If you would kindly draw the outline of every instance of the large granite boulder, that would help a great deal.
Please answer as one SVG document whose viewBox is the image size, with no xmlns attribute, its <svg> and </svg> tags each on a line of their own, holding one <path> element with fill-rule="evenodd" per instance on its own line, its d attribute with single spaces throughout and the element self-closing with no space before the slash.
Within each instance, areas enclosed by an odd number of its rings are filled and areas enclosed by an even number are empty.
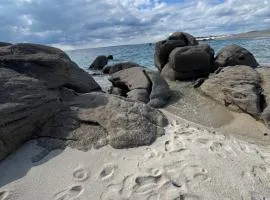
<svg viewBox="0 0 270 200">
<path fill-rule="evenodd" d="M 214 51 L 209 45 L 203 44 L 204 45 L 188 46 L 182 47 L 178 47 L 173 50 L 170 55 L 168 64 L 162 69 L 161 74 L 162 76 L 167 78 L 171 80 L 185 80 L 194 79 L 202 77 L 208 77 L 209 73 L 213 71 L 213 65 Z"/>
<path fill-rule="evenodd" d="M 234 111 L 240 112 L 244 112 L 256 117 L 260 116 L 262 109 L 261 103 L 262 101 L 260 82 L 260 76 L 257 71 L 252 68 L 248 66 L 238 65 L 240 66 L 230 66 L 222 69 L 219 73 L 211 75 L 208 79 L 204 81 L 200 88 L 206 95 L 212 98 Z"/>
<path fill-rule="evenodd" d="M 40 143 L 45 147 L 50 148 L 57 148 L 68 145 L 83 150 L 87 150 L 93 146 L 96 148 L 109 144 L 115 148 L 128 148 L 151 144 L 159 136 L 164 134 L 164 129 L 162 128 L 168 124 L 167 120 L 161 112 L 145 104 L 110 95 L 103 93 L 95 93 L 83 94 L 75 97 L 68 102 L 65 109 L 48 123 L 38 135 L 41 139 Z M 50 143 L 44 141 L 44 137 L 54 138 Z"/>
<path fill-rule="evenodd" d="M 144 70 L 138 67 L 135 67 L 131 68 L 119 71 L 113 74 L 112 75 L 109 79 L 112 83 L 113 87 L 117 87 L 123 90 L 129 91 L 127 94 L 128 97 L 134 100 L 137 100 L 142 101 L 146 103 L 149 101 L 149 97 L 151 88 L 151 84 L 146 75 Z"/>
<path fill-rule="evenodd" d="M 187 33 L 179 32 L 177 32 L 173 34 L 167 39 L 156 43 L 155 48 L 155 53 L 154 57 L 155 65 L 158 69 L 160 72 L 162 69 L 167 63 L 169 59 L 169 56 L 173 49 L 174 49 L 177 47 L 182 47 L 190 45 L 197 45 L 198 43 L 195 37 Z"/>
<path fill-rule="evenodd" d="M 250 52 L 246 49 L 240 46 L 236 45 L 228 45 L 220 50 L 216 56 L 214 63 L 215 68 L 231 66 L 240 65 L 246 65 L 254 68 L 258 66 L 258 63 L 252 53 Z"/>
<path fill-rule="evenodd" d="M 261 107 L 263 110 L 261 117 L 265 123 L 268 127 L 269 129 L 270 127 L 270 67 L 260 67 L 255 70 L 260 74 L 261 80 L 261 87 L 262 89 L 261 94 L 262 92 L 261 99 Z"/>
<path fill-rule="evenodd" d="M 13 70 L 19 73 L 41 80 L 45 81 L 48 88 L 58 88 L 62 86 L 74 89 L 78 92 L 88 92 L 98 90 L 100 90 L 100 87 L 89 74 L 77 66 L 77 64 L 71 61 L 67 54 L 59 49 L 42 45 L 32 44 L 16 44 L 14 45 L 0 47 L 0 64 L 5 67 Z"/>
<path fill-rule="evenodd" d="M 104 66 L 105 67 L 108 63 L 108 59 L 107 56 L 102 55 L 97 57 L 96 58 L 91 64 L 89 67 L 89 69 L 94 70 L 102 70 Z"/>
<path fill-rule="evenodd" d="M 119 63 L 109 66 L 104 67 L 102 71 L 103 73 L 108 74 L 112 74 L 122 70 L 134 67 L 143 67 L 139 65 L 139 64 L 131 62 L 122 62 L 124 63 Z"/>
<path fill-rule="evenodd" d="M 0 160 L 4 158 L 8 154 L 13 151 L 33 135 L 36 131 L 40 129 L 47 120 L 59 111 L 59 107 L 61 104 L 57 92 L 48 90 L 45 82 L 20 74 L 13 70 L 8 68 L 3 68 L 1 65 L 0 70 L 0 134 Z"/>
</svg>

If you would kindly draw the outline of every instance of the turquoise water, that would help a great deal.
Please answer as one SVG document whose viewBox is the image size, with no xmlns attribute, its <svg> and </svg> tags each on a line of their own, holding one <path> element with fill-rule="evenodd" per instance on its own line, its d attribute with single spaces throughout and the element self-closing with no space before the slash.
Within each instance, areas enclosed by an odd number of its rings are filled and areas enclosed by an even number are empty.
<svg viewBox="0 0 270 200">
<path fill-rule="evenodd" d="M 154 66 L 154 45 L 144 44 L 140 44 L 138 45 L 130 45 L 109 47 L 97 48 L 80 50 L 68 51 L 67 52 L 71 59 L 75 61 L 81 68 L 88 69 L 90 63 L 94 60 L 96 56 L 101 55 L 113 55 L 114 59 L 110 64 L 127 61 L 132 61 L 137 63 L 152 70 L 156 70 Z M 236 44 L 242 46 L 252 52 L 257 60 L 261 64 L 270 64 L 270 38 L 255 38 L 253 39 L 241 39 L 219 40 L 205 41 L 200 43 L 206 43 L 210 44 L 213 49 L 214 49 L 216 53 L 223 47 L 230 44 Z"/>
</svg>

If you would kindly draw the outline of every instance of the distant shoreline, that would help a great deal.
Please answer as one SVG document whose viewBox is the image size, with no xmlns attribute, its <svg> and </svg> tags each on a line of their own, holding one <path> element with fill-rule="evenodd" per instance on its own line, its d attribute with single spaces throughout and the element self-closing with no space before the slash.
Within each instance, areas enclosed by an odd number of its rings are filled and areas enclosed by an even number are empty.
<svg viewBox="0 0 270 200">
<path fill-rule="evenodd" d="M 197 40 L 200 41 L 219 40 L 222 39 L 242 39 L 259 38 L 270 38 L 270 28 L 269 30 L 253 31 L 248 32 L 244 33 L 233 34 L 229 35 L 224 35 L 212 36 L 196 37 Z"/>
</svg>

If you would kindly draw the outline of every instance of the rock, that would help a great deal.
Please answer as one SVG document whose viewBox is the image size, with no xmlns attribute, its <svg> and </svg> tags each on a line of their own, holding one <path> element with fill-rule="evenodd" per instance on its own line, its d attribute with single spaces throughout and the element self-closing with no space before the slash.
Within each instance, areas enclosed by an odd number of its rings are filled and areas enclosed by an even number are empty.
<svg viewBox="0 0 270 200">
<path fill-rule="evenodd" d="M 105 56 L 98 56 L 92 63 L 89 68 L 89 69 L 94 70 L 102 70 L 104 66 L 106 66 L 108 62 L 108 58 Z"/>
<path fill-rule="evenodd" d="M 113 83 L 113 87 L 110 92 L 111 93 L 127 97 L 133 100 L 140 101 L 146 103 L 152 107 L 159 108 L 165 105 L 167 101 L 170 96 L 170 91 L 169 87 L 167 83 L 159 74 L 151 72 L 146 72 L 142 69 L 137 67 L 133 67 L 114 73 L 109 80 Z M 119 88 L 118 90 L 115 88 Z"/>
<path fill-rule="evenodd" d="M 61 58 L 70 59 L 66 53 L 61 50 L 57 48 L 47 46 L 38 44 L 24 43 L 17 43 L 19 44 L 14 44 L 5 48 L 1 48 L 0 51 L 0 56 L 7 55 L 13 55 L 11 54 L 18 55 L 29 55 L 41 53 L 53 55 L 57 55 Z"/>
<path fill-rule="evenodd" d="M 185 42 L 185 46 L 192 45 L 197 45 L 199 44 L 195 37 L 187 33 L 183 32 L 176 32 L 174 33 L 168 37 L 168 40 L 180 40 Z"/>
<path fill-rule="evenodd" d="M 209 73 L 213 71 L 212 63 L 213 61 L 214 52 L 212 48 L 208 45 L 196 45 L 198 46 L 193 46 L 179 47 L 175 48 L 171 53 L 169 58 L 169 62 L 164 68 L 161 73 L 163 77 L 166 77 L 171 80 L 186 80 L 199 78 L 204 77 L 208 77 Z"/>
<path fill-rule="evenodd" d="M 0 43 L 0 47 L 2 47 L 12 45 L 11 43 L 1 42 Z"/>
<path fill-rule="evenodd" d="M 208 96 L 214 99 L 223 104 L 230 109 L 239 112 L 243 112 L 248 113 L 253 116 L 258 117 L 262 111 L 261 106 L 261 98 L 260 77 L 257 71 L 248 66 L 238 65 L 240 66 L 230 66 L 222 69 L 218 74 L 214 74 L 209 77 L 200 87 L 203 92 Z"/>
<path fill-rule="evenodd" d="M 127 93 L 127 97 L 131 99 L 136 101 L 140 101 L 146 103 L 150 102 L 149 101 L 149 91 L 147 89 L 141 88 L 137 88 L 139 89 L 134 89 L 130 91 Z"/>
<path fill-rule="evenodd" d="M 220 50 L 215 58 L 214 64 L 215 68 L 216 69 L 220 67 L 234 66 L 237 65 L 246 65 L 254 68 L 258 66 L 258 63 L 252 53 L 250 52 L 246 49 L 237 45 L 229 45 Z"/>
<path fill-rule="evenodd" d="M 125 99 L 103 93 L 88 93 L 76 97 L 67 104 L 70 107 L 62 111 L 58 117 L 51 120 L 44 128 L 39 136 L 59 138 L 63 146 L 67 145 L 75 147 L 79 149 L 85 150 L 89 149 L 93 145 L 98 147 L 106 145 L 108 143 L 115 148 L 128 148 L 151 144 L 159 136 L 164 134 L 164 130 L 163 127 L 167 125 L 168 122 L 164 115 L 159 111 L 143 103 L 125 100 Z M 43 146 L 48 147 L 48 143 L 41 142 Z M 55 143 L 51 148 L 56 148 L 59 143 Z"/>
<path fill-rule="evenodd" d="M 207 78 L 200 78 L 198 79 L 194 82 L 193 87 L 196 88 L 200 87 L 206 79 Z"/>
<path fill-rule="evenodd" d="M 160 74 L 149 72 L 147 72 L 147 74 L 151 82 L 151 87 L 150 100 L 147 104 L 155 108 L 160 108 L 167 104 L 169 97 L 170 99 L 171 93 L 168 83 L 159 75 Z"/>
<path fill-rule="evenodd" d="M 177 47 L 182 47 L 190 45 L 197 45 L 198 43 L 196 39 L 196 38 L 189 34 L 181 32 L 177 32 L 173 34 L 166 40 L 161 41 L 156 43 L 155 48 L 155 53 L 154 57 L 155 65 L 158 69 L 160 72 L 167 63 L 169 59 L 169 56 L 173 49 L 174 49 Z"/>
<path fill-rule="evenodd" d="M 107 66 L 103 68 L 102 72 L 106 74 L 112 74 L 122 70 L 134 67 L 143 67 L 138 64 L 131 62 L 124 62 L 122 63 L 118 63 L 114 65 L 110 66 Z"/>
<path fill-rule="evenodd" d="M 269 129 L 270 127 L 270 68 L 268 67 L 260 67 L 255 69 L 260 74 L 261 80 L 261 85 L 262 89 L 261 100 L 260 104 L 263 111 L 261 115 L 261 117 Z"/>
<path fill-rule="evenodd" d="M 57 92 L 48 90 L 46 86 L 45 82 L 20 74 L 11 69 L 0 67 L 0 117 L 0 160 L 20 146 L 24 142 L 28 139 L 51 117 L 58 112 L 61 103 Z"/>
<path fill-rule="evenodd" d="M 114 59 L 112 55 L 108 55 L 110 56 L 107 56 L 108 61 L 109 60 L 113 60 Z"/>
<path fill-rule="evenodd" d="M 185 46 L 186 43 L 184 41 L 180 40 L 179 41 L 175 40 L 162 40 L 164 41 L 157 42 L 155 46 L 155 53 L 154 57 L 155 65 L 159 71 L 161 71 L 168 61 L 171 51 L 177 47 L 181 47 Z"/>
<path fill-rule="evenodd" d="M 109 79 L 112 82 L 113 86 L 118 87 L 125 90 L 142 89 L 150 90 L 150 83 L 146 75 L 145 74 L 144 70 L 138 67 L 132 67 L 134 68 L 130 68 L 123 70 L 119 71 L 113 74 L 112 75 Z"/>
<path fill-rule="evenodd" d="M 117 96 L 127 97 L 128 90 L 124 90 L 120 88 L 116 87 L 114 87 L 112 86 L 109 91 L 110 94 L 119 95 Z"/>
<path fill-rule="evenodd" d="M 138 67 L 133 67 L 123 70 L 119 71 L 113 74 L 112 75 L 109 79 L 112 83 L 113 87 L 117 87 L 124 91 L 128 91 L 126 96 L 134 100 L 141 101 L 147 103 L 149 100 L 149 96 L 151 88 L 151 84 L 143 69 L 142 69 Z"/>
<path fill-rule="evenodd" d="M 70 59 L 64 52 L 59 49 L 42 45 L 32 44 L 16 44 L 11 46 L 1 47 L 0 50 L 0 64 L 17 72 L 35 78 L 39 80 L 45 81 L 47 86 L 52 89 L 62 87 L 62 86 L 76 90 L 78 92 L 89 92 L 97 90 L 100 90 L 100 87 L 88 73 L 81 69 L 73 62 Z"/>
</svg>

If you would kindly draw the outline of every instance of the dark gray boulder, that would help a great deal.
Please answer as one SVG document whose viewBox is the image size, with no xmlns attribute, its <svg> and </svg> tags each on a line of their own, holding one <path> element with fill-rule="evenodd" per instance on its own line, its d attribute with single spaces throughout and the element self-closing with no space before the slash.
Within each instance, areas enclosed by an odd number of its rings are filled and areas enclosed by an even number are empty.
<svg viewBox="0 0 270 200">
<path fill-rule="evenodd" d="M 106 56 L 102 55 L 97 57 L 96 58 L 91 64 L 89 67 L 89 69 L 94 70 L 102 70 L 104 66 L 105 67 L 106 66 L 108 62 L 108 58 Z"/>
<path fill-rule="evenodd" d="M 185 46 L 185 42 L 181 40 L 177 41 L 178 40 L 162 40 L 164 41 L 157 42 L 155 46 L 155 52 L 154 59 L 155 65 L 159 71 L 161 71 L 168 61 L 171 51 L 177 47 L 181 47 Z"/>
<path fill-rule="evenodd" d="M 220 68 L 218 67 L 223 67 L 239 65 L 246 65 L 254 68 L 258 66 L 258 63 L 252 53 L 250 52 L 246 49 L 240 46 L 236 45 L 228 45 L 220 50 L 216 56 L 215 59 L 214 63 L 215 69 Z"/>
<path fill-rule="evenodd" d="M 62 86 L 74 89 L 78 92 L 89 92 L 97 90 L 100 90 L 100 87 L 89 74 L 77 66 L 78 65 L 70 60 L 70 59 L 64 52 L 59 49 L 42 45 L 32 44 L 16 44 L 11 46 L 0 47 L 0 64 L 5 67 L 13 70 L 17 72 L 43 81 L 46 83 L 47 87 L 52 89 L 62 87 Z"/>
<path fill-rule="evenodd" d="M 155 53 L 154 57 L 155 65 L 158 69 L 160 72 L 167 63 L 169 59 L 169 56 L 173 49 L 174 49 L 177 47 L 182 47 L 192 45 L 196 45 L 199 43 L 198 42 L 195 37 L 187 33 L 181 32 L 175 32 L 167 39 L 156 43 L 155 48 Z"/>
<path fill-rule="evenodd" d="M 122 62 L 124 63 L 119 63 L 109 66 L 104 67 L 102 71 L 103 73 L 108 74 L 112 74 L 122 70 L 134 67 L 143 67 L 139 65 L 139 64 L 131 62 Z"/>
<path fill-rule="evenodd" d="M 128 148 L 151 144 L 159 136 L 163 135 L 164 131 L 163 127 L 167 125 L 168 122 L 164 115 L 159 111 L 145 104 L 102 93 L 94 93 L 96 92 L 76 96 L 67 103 L 68 108 L 64 110 L 55 118 L 51 119 L 39 134 L 39 136 L 46 137 L 54 137 L 57 142 L 48 144 L 46 141 L 40 141 L 41 145 L 48 148 L 56 148 L 63 147 L 67 145 L 83 150 L 87 150 L 92 147 L 100 147 L 109 144 L 115 148 Z"/>
<path fill-rule="evenodd" d="M 227 107 L 232 110 L 239 112 L 244 112 L 256 117 L 260 116 L 262 110 L 261 105 L 262 98 L 261 93 L 260 80 L 260 76 L 257 71 L 250 67 L 241 65 L 242 66 L 230 66 L 222 69 L 219 73 L 211 75 L 200 87 L 201 91 L 202 91 L 208 96 L 214 99 Z"/>
<path fill-rule="evenodd" d="M 201 45 L 181 47 L 178 47 L 173 50 L 170 55 L 168 64 L 165 66 L 161 72 L 161 75 L 171 80 L 186 80 L 199 78 L 204 77 L 208 77 L 209 73 L 213 71 L 213 64 L 214 50 L 208 45 L 205 44 Z"/>
<path fill-rule="evenodd" d="M 171 93 L 168 83 L 159 75 L 159 74 L 151 72 L 147 72 L 147 76 L 148 76 L 151 82 L 151 93 L 150 93 L 148 105 L 149 105 L 155 108 L 160 108 L 167 104 L 169 97 L 170 99 Z"/>
<path fill-rule="evenodd" d="M 43 126 L 48 119 L 58 112 L 61 104 L 60 99 L 57 92 L 55 91 L 48 90 L 45 82 L 20 74 L 11 69 L 0 67 L 0 132 L 0 160 L 20 146 L 24 142 L 28 139 L 38 130 Z"/>
<path fill-rule="evenodd" d="M 199 44 L 195 37 L 190 34 L 183 32 L 176 32 L 174 33 L 168 37 L 168 40 L 180 40 L 185 42 L 185 46 L 193 45 L 197 45 Z"/>
</svg>

